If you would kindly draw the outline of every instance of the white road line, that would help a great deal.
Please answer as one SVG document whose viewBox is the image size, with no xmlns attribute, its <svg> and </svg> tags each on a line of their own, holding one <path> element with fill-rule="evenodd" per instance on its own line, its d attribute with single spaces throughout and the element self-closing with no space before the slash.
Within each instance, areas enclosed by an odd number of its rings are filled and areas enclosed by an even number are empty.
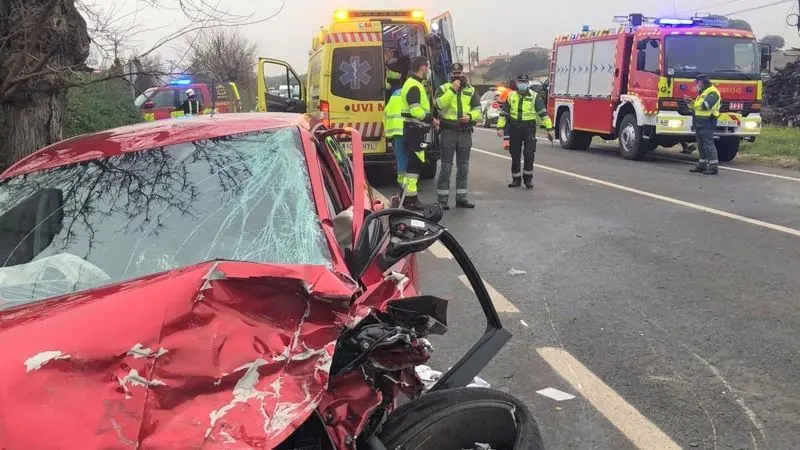
<svg viewBox="0 0 800 450">
<path fill-rule="evenodd" d="M 519 313 L 520 310 L 488 283 L 484 281 L 484 284 L 496 309 L 500 313 Z M 466 276 L 462 274 L 457 278 L 468 288 L 474 292 L 470 283 Z"/>
<path fill-rule="evenodd" d="M 725 170 L 733 171 L 743 173 L 761 176 L 785 180 L 796 182 L 800 182 L 800 178 L 775 174 L 764 172 L 750 170 L 720 165 L 719 168 Z M 659 159 L 668 161 L 677 162 L 688 164 L 695 164 L 695 161 L 690 161 L 678 159 L 657 155 L 652 155 L 655 159 Z"/>
<path fill-rule="evenodd" d="M 678 205 L 746 223 L 798 237 L 800 237 L 800 230 L 759 220 L 689 202 L 641 190 L 618 184 L 555 168 L 539 164 L 534 165 L 541 169 L 609 187 L 643 196 Z M 510 160 L 512 159 L 508 156 L 502 155 L 473 147 L 472 150 L 495 157 Z"/>
<path fill-rule="evenodd" d="M 800 182 L 800 177 L 796 177 L 776 174 L 746 169 L 743 169 L 722 165 L 718 168 L 725 170 L 749 174 L 796 182 Z M 663 160 L 688 164 L 695 164 L 695 162 L 658 155 L 651 155 L 653 158 Z M 496 135 L 496 129 L 475 128 L 479 130 Z M 545 138 L 541 137 L 537 137 L 537 140 L 543 142 L 550 142 Z"/>
<path fill-rule="evenodd" d="M 565 380 L 571 385 L 633 443 L 636 447 L 644 449 L 648 448 L 664 450 L 681 448 L 657 426 L 650 421 L 564 349 L 547 347 L 537 349 L 537 353 Z"/>
<path fill-rule="evenodd" d="M 444 245 L 439 242 L 434 243 L 429 249 L 434 256 L 439 259 L 447 259 L 452 260 L 453 258 L 450 252 Z"/>
</svg>

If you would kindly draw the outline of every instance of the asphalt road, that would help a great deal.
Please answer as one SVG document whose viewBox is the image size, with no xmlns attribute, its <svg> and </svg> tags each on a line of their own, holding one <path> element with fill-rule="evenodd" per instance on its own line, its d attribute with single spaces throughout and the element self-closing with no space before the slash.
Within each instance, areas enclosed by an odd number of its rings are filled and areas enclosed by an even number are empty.
<svg viewBox="0 0 800 450">
<path fill-rule="evenodd" d="M 587 151 L 569 151 L 540 140 L 534 190 L 509 189 L 510 162 L 492 131 L 476 130 L 470 166 L 470 188 L 477 210 L 449 210 L 442 221 L 465 247 L 487 283 L 496 290 L 502 318 L 515 337 L 481 374 L 486 381 L 527 401 L 536 416 L 548 448 L 624 449 L 628 448 L 783 449 L 800 447 L 800 173 L 731 163 L 718 177 L 690 174 L 687 159 L 674 153 L 662 153 L 641 162 L 626 161 L 603 143 Z M 460 269 L 436 248 L 422 254 L 423 289 L 428 293 L 451 299 L 451 333 L 433 342 L 438 349 L 432 365 L 441 371 L 457 360 L 481 334 L 484 320 L 472 293 L 459 279 Z M 559 401 L 536 392 L 550 387 L 576 397 Z M 422 200 L 435 200 L 435 182 L 422 183 Z M 373 178 L 373 184 L 386 195 L 392 195 L 392 187 Z"/>
</svg>

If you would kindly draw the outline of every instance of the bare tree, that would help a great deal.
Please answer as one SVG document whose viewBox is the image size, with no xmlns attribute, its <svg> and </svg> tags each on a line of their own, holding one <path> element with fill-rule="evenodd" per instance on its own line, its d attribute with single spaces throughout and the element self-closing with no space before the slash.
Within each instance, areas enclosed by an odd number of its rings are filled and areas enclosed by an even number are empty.
<svg viewBox="0 0 800 450">
<path fill-rule="evenodd" d="M 261 18 L 231 12 L 220 7 L 222 0 L 136 0 L 136 10 L 124 12 L 115 7 L 102 9 L 86 0 L 0 0 L 0 170 L 37 149 L 61 139 L 67 89 L 74 84 L 74 75 L 91 70 L 85 65 L 92 41 L 115 61 L 121 59 L 121 51 L 133 52 L 123 46 L 142 33 L 161 35 L 150 48 L 142 52 L 135 52 L 133 59 L 142 62 L 173 41 L 203 30 L 261 23 L 274 17 L 282 11 L 287 0 L 274 0 L 279 6 L 277 13 Z M 136 17 L 150 15 L 154 9 L 182 13 L 187 25 L 168 29 L 146 29 L 135 24 Z M 177 61 L 177 65 L 189 62 Z M 166 68 L 170 73 L 175 68 Z M 122 74 L 110 74 L 117 77 Z"/>
<path fill-rule="evenodd" d="M 244 37 L 238 28 L 230 28 L 226 29 L 208 29 L 200 31 L 197 36 L 187 41 L 189 47 L 188 52 L 191 62 L 189 72 L 200 76 L 204 76 L 218 82 L 234 81 L 244 90 L 253 90 L 256 80 L 254 70 L 257 60 L 257 48 L 256 44 Z"/>
</svg>

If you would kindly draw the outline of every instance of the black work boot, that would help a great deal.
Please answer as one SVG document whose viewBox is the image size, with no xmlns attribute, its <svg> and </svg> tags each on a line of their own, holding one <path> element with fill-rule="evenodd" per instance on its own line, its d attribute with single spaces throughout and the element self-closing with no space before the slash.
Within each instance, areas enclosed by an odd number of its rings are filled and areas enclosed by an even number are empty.
<svg viewBox="0 0 800 450">
<path fill-rule="evenodd" d="M 532 189 L 534 186 L 533 181 L 533 177 L 529 175 L 528 176 L 524 176 L 524 184 L 527 189 Z"/>
<path fill-rule="evenodd" d="M 718 166 L 715 164 L 709 164 L 705 169 L 703 172 L 704 175 L 717 175 L 718 173 Z"/>
<path fill-rule="evenodd" d="M 414 195 L 415 196 L 407 196 L 403 203 L 403 208 L 413 211 L 421 211 L 424 205 L 419 200 L 418 196 Z"/>
<path fill-rule="evenodd" d="M 438 200 L 438 203 L 442 209 L 443 210 L 447 211 L 451 209 L 450 208 L 448 204 L 448 199 L 446 198 L 441 198 L 441 196 Z"/>
<path fill-rule="evenodd" d="M 691 170 L 690 168 L 690 172 L 695 173 L 702 173 L 706 171 L 708 166 L 704 163 L 697 163 Z"/>
<path fill-rule="evenodd" d="M 508 185 L 509 188 L 516 188 L 521 186 L 521 177 L 513 177 L 512 180 L 513 181 L 509 184 Z"/>
<path fill-rule="evenodd" d="M 456 202 L 456 207 L 459 208 L 469 209 L 473 209 L 475 208 L 475 204 L 471 202 L 467 199 L 457 199 Z"/>
</svg>

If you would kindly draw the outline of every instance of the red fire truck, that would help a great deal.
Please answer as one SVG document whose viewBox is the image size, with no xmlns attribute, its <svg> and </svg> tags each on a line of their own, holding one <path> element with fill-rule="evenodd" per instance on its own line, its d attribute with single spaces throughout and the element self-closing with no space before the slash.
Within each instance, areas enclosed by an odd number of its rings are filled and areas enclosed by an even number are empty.
<svg viewBox="0 0 800 450">
<path fill-rule="evenodd" d="M 592 31 L 585 27 L 581 33 L 560 36 L 555 40 L 551 62 L 550 87 L 548 106 L 561 146 L 568 149 L 587 149 L 595 135 L 607 140 L 619 139 L 620 152 L 626 159 L 639 159 L 659 146 L 671 147 L 680 143 L 695 142 L 692 113 L 685 98 L 697 96 L 694 80 L 698 74 L 708 75 L 721 92 L 723 100 L 715 137 L 720 160 L 729 161 L 736 157 L 741 140 L 754 141 L 761 129 L 762 71 L 768 63 L 752 33 L 728 28 L 726 21 L 706 17 L 656 19 L 637 14 L 615 18 L 615 22 L 624 24 L 618 28 Z"/>
</svg>

